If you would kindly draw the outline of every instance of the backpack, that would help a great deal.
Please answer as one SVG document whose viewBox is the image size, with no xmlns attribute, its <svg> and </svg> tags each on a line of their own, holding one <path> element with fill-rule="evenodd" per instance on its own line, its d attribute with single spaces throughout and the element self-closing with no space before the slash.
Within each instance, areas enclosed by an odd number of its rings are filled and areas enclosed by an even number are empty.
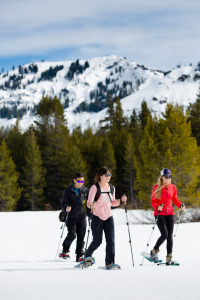
<svg viewBox="0 0 200 300">
<path fill-rule="evenodd" d="M 113 185 L 109 183 L 110 189 L 110 191 L 106 192 L 101 192 L 101 190 L 100 186 L 98 182 L 95 183 L 95 184 L 97 188 L 97 192 L 96 194 L 93 202 L 97 202 L 101 194 L 105 193 L 108 194 L 108 195 L 110 199 L 111 202 L 110 192 L 113 196 L 114 191 L 114 187 Z M 91 219 L 92 219 L 93 213 L 92 213 L 90 208 L 87 207 L 87 203 L 85 203 L 85 207 L 86 215 Z"/>
</svg>

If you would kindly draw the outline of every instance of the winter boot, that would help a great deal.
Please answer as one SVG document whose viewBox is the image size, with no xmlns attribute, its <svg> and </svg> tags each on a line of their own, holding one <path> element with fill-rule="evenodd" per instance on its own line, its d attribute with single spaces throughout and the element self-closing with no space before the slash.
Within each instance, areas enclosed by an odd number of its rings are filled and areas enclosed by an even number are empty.
<svg viewBox="0 0 200 300">
<path fill-rule="evenodd" d="M 160 251 L 157 249 L 153 248 L 150 253 L 151 257 L 151 260 L 153 261 L 156 260 L 154 261 L 158 260 L 158 255 L 156 254 Z"/>
<path fill-rule="evenodd" d="M 173 263 L 172 258 L 172 254 L 167 254 L 166 259 L 166 265 L 169 265 Z"/>
<path fill-rule="evenodd" d="M 84 259 L 81 257 L 77 256 L 76 258 L 76 262 L 80 262 Z"/>
<path fill-rule="evenodd" d="M 64 251 L 66 250 L 62 250 L 62 251 L 59 255 L 59 257 L 65 259 L 70 258 L 70 257 L 67 253 L 71 252 L 69 251 L 71 250 Z"/>
</svg>

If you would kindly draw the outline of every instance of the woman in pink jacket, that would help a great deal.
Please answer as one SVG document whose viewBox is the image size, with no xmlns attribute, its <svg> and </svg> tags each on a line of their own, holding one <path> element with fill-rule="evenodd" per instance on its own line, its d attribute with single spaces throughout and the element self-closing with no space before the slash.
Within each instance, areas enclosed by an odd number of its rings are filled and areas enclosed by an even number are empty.
<svg viewBox="0 0 200 300">
<path fill-rule="evenodd" d="M 184 204 L 179 201 L 177 197 L 177 191 L 175 186 L 171 182 L 172 175 L 170 169 L 164 168 L 161 172 L 161 176 L 159 177 L 158 182 L 153 188 L 151 202 L 151 204 L 154 209 L 154 215 L 157 220 L 157 224 L 161 234 L 154 247 L 151 251 L 151 260 L 157 260 L 158 258 L 159 247 L 162 245 L 165 240 L 167 240 L 167 249 L 166 264 L 170 264 L 172 260 L 173 237 L 174 221 L 174 215 L 173 204 L 182 210 L 186 209 L 185 208 Z M 158 216 L 159 213 L 159 218 Z"/>
<path fill-rule="evenodd" d="M 121 203 L 127 201 L 127 197 L 122 195 L 121 199 L 115 199 L 115 189 L 113 186 L 113 194 L 111 191 L 111 186 L 109 183 L 112 175 L 111 173 L 111 169 L 106 167 L 102 167 L 98 170 L 94 180 L 95 184 L 90 188 L 87 205 L 93 212 L 92 222 L 91 227 L 93 236 L 93 240 L 86 251 L 85 257 L 91 257 L 94 251 L 99 247 L 102 242 L 102 236 L 104 231 L 106 242 L 106 250 L 105 265 L 106 267 L 110 266 L 115 263 L 115 245 L 114 224 L 114 220 L 112 215 L 111 206 L 117 207 Z M 97 193 L 97 183 L 99 184 L 101 193 L 97 201 L 93 202 Z"/>
</svg>

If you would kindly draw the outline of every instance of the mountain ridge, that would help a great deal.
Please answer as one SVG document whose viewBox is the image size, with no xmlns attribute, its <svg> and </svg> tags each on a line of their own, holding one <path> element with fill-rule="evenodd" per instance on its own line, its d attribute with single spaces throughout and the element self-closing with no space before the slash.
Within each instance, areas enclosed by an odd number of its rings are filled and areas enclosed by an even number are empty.
<svg viewBox="0 0 200 300">
<path fill-rule="evenodd" d="M 24 65 L 8 72 L 0 75 L 0 106 L 1 116 L 0 123 L 3 127 L 14 125 L 18 113 L 21 117 L 21 127 L 25 130 L 35 119 L 34 114 L 39 103 L 44 95 L 52 97 L 57 96 L 63 105 L 69 129 L 74 127 L 80 125 L 83 130 L 90 125 L 93 128 L 98 127 L 99 120 L 104 119 L 107 111 L 107 99 L 109 94 L 113 100 L 116 97 L 120 97 L 123 110 L 126 116 L 131 116 L 133 109 L 140 110 L 142 101 L 146 101 L 149 108 L 152 113 L 159 114 L 164 111 L 167 103 L 176 103 L 183 106 L 185 110 L 190 103 L 195 102 L 199 87 L 200 77 L 200 62 L 193 66 L 178 66 L 174 69 L 166 72 L 158 69 L 150 68 L 135 62 L 130 62 L 125 58 L 112 55 L 111 56 L 99 57 L 86 60 L 51 62 L 36 62 Z"/>
</svg>

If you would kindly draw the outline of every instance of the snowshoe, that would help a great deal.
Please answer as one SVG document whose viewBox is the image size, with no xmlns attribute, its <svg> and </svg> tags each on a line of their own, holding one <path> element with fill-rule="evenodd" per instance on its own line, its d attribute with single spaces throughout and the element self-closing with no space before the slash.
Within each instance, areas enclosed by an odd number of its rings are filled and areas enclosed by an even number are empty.
<svg viewBox="0 0 200 300">
<path fill-rule="evenodd" d="M 103 267 L 104 266 L 101 267 L 100 265 L 99 269 L 110 270 L 121 270 L 121 267 L 117 264 L 110 264 L 110 265 Z"/>
<path fill-rule="evenodd" d="M 77 265 L 74 267 L 79 268 L 87 268 L 91 266 L 95 263 L 95 259 L 93 257 L 89 256 L 87 257 L 83 260 Z"/>
<path fill-rule="evenodd" d="M 170 261 L 166 262 L 162 262 L 157 264 L 157 265 L 161 265 L 172 266 L 180 266 L 180 264 L 178 262 L 174 261 Z"/>
<path fill-rule="evenodd" d="M 158 259 L 154 258 L 156 257 L 152 258 L 151 254 L 144 252 L 142 252 L 141 255 L 149 261 L 151 262 L 158 263 L 163 261 L 159 259 L 157 258 Z"/>
<path fill-rule="evenodd" d="M 107 266 L 104 268 L 107 270 L 119 270 L 122 268 L 117 264 L 111 264 Z"/>
</svg>

